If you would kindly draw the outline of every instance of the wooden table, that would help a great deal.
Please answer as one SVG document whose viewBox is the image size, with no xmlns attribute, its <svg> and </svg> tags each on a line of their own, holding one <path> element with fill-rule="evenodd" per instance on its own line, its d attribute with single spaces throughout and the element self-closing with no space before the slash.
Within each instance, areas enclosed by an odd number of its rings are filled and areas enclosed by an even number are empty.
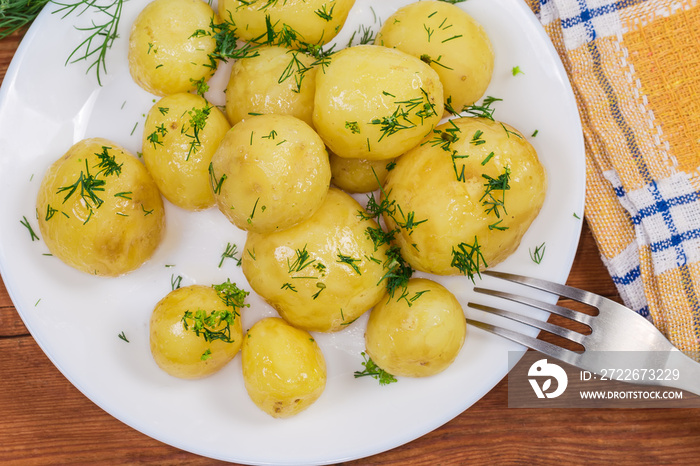
<svg viewBox="0 0 700 466">
<path fill-rule="evenodd" d="M 554 463 L 671 464 L 697 464 L 700 457 L 700 409 L 516 409 L 507 407 L 507 387 L 505 379 L 473 406 L 452 421 L 419 439 L 385 453 L 345 464 L 350 465 L 443 465 L 497 463 L 549 464 Z M 182 451 L 154 440 L 130 428 L 101 410 L 69 383 L 41 351 L 21 321 L 2 282 L 0 280 L 0 462 L 19 464 L 216 464 L 216 462 Z M 600 259 L 594 239 L 585 225 L 568 283 L 619 300 L 619 296 Z M 21 38 L 17 34 L 0 42 L 0 76 L 2 78 Z"/>
</svg>

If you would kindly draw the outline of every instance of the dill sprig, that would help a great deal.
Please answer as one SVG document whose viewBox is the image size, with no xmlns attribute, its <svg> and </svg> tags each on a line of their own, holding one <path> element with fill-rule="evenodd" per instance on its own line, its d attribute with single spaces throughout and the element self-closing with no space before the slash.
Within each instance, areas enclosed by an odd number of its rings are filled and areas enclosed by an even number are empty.
<svg viewBox="0 0 700 466">
<path fill-rule="evenodd" d="M 91 25 L 86 27 L 76 27 L 76 30 L 90 32 L 89 36 L 78 45 L 67 58 L 66 64 L 92 60 L 86 72 L 95 68 L 98 84 L 102 86 L 101 73 L 106 73 L 106 56 L 113 43 L 118 36 L 118 31 L 124 0 L 113 0 L 105 4 L 98 4 L 98 0 L 82 0 L 69 3 L 62 3 L 55 0 L 50 1 L 60 8 L 52 12 L 62 14 L 62 20 L 73 14 L 79 16 L 90 10 L 94 10 L 95 14 L 91 21 Z M 103 20 L 98 20 L 97 16 Z"/>
<path fill-rule="evenodd" d="M 361 354 L 364 360 L 362 364 L 365 368 L 361 371 L 354 371 L 354 377 L 357 378 L 365 376 L 369 376 L 379 381 L 380 385 L 386 385 L 397 381 L 397 379 L 391 374 L 382 369 L 374 363 L 374 361 L 366 355 L 363 351 Z"/>
<path fill-rule="evenodd" d="M 5 0 L 0 3 L 0 40 L 5 38 L 25 27 L 31 24 L 43 8 L 51 0 Z"/>
<path fill-rule="evenodd" d="M 480 270 L 488 266 L 481 251 L 481 247 L 478 242 L 477 237 L 475 237 L 473 244 L 463 242 L 452 248 L 452 257 L 451 266 L 456 268 L 463 274 L 473 281 L 476 273 L 480 278 Z"/>
</svg>

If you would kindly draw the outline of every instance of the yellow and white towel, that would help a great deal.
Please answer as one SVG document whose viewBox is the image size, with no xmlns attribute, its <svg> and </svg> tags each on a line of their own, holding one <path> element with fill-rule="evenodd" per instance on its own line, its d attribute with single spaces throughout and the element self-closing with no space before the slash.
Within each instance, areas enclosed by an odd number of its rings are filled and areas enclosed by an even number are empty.
<svg viewBox="0 0 700 466">
<path fill-rule="evenodd" d="M 605 263 L 625 303 L 634 310 L 650 319 L 680 349 L 697 357 L 700 350 L 700 5 L 696 0 L 526 0 L 543 25 L 558 51 L 567 71 L 576 96 L 582 121 L 586 148 L 587 189 L 586 196 L 586 217 Z"/>
</svg>

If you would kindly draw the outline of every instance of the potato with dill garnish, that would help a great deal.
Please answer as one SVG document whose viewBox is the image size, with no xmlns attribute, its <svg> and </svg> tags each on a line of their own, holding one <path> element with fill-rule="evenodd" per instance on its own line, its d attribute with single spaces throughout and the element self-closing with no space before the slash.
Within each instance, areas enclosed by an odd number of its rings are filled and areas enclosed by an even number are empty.
<svg viewBox="0 0 700 466">
<path fill-rule="evenodd" d="M 147 5 L 139 14 L 132 26 L 129 38 L 128 59 L 130 73 L 136 83 L 150 93 L 161 96 L 181 92 L 187 92 L 196 89 L 198 83 L 207 81 L 215 72 L 216 62 L 212 57 L 216 49 L 216 40 L 211 32 L 211 25 L 215 17 L 214 11 L 207 3 L 200 0 L 155 0 Z"/>
<path fill-rule="evenodd" d="M 520 132 L 507 124 L 484 118 L 463 117 L 453 119 L 439 126 L 418 146 L 400 157 L 386 179 L 383 194 L 383 215 L 389 230 L 396 231 L 396 240 L 406 261 L 417 270 L 443 275 L 464 274 L 471 277 L 487 266 L 492 266 L 502 261 L 515 251 L 525 233 L 539 212 L 544 201 L 547 185 L 545 171 L 534 148 Z"/>
<path fill-rule="evenodd" d="M 286 229 L 308 218 L 320 207 L 328 191 L 331 175 L 327 152 L 321 139 L 308 124 L 292 116 L 286 115 L 267 114 L 250 117 L 233 126 L 224 137 L 211 162 L 211 175 L 215 198 L 219 209 L 233 224 L 244 230 L 260 232 L 272 232 Z"/>
<path fill-rule="evenodd" d="M 261 410 L 276 418 L 287 418 L 295 415 L 311 406 L 324 392 L 326 381 L 326 366 L 324 357 L 318 345 L 309 333 L 290 325 L 280 318 L 269 317 L 258 321 L 247 332 L 242 347 L 242 368 L 245 387 L 250 398 Z"/>
<path fill-rule="evenodd" d="M 158 366 L 169 374 L 180 378 L 191 379 L 201 378 L 212 374 L 224 367 L 238 352 L 242 343 L 242 330 L 240 312 L 243 307 L 248 306 L 243 302 L 248 293 L 238 288 L 235 283 L 227 282 L 214 286 L 192 285 L 173 290 L 156 304 L 150 319 L 150 346 L 153 357 Z"/>
<path fill-rule="evenodd" d="M 466 323 L 463 310 L 459 302 L 453 294 L 443 286 L 432 280 L 420 278 L 411 278 L 404 289 L 396 290 L 393 297 L 388 297 L 379 302 L 370 313 L 365 336 L 367 353 L 375 364 L 385 371 L 396 376 L 421 377 L 430 376 L 441 372 L 451 365 L 459 354 L 466 337 Z"/>
<path fill-rule="evenodd" d="M 393 159 L 386 160 L 356 159 L 346 158 L 340 157 L 331 152 L 329 153 L 332 176 L 331 180 L 334 185 L 350 193 L 367 193 L 378 189 L 383 183 L 389 171 L 394 165 Z"/>
<path fill-rule="evenodd" d="M 482 26 L 458 6 L 440 1 L 420 1 L 402 7 L 385 21 L 375 40 L 375 44 L 398 49 L 417 57 L 429 64 L 438 74 L 443 85 L 445 99 L 458 113 L 465 106 L 471 105 L 483 96 L 491 80 L 494 66 L 494 54 L 490 40 Z"/>
<path fill-rule="evenodd" d="M 48 169 L 41 183 L 36 204 L 40 230 L 44 240 L 51 253 L 70 266 L 87 273 L 102 276 L 117 276 L 135 270 L 151 257 L 163 238 L 165 226 L 165 213 L 162 199 L 156 184 L 142 163 L 124 149 L 111 141 L 99 137 L 80 141 L 74 145 Z"/>
<path fill-rule="evenodd" d="M 258 0 L 220 0 L 218 4 L 219 17 L 238 25 L 237 34 L 241 39 L 250 41 L 263 42 L 268 39 L 268 25 L 278 34 L 283 30 L 287 39 L 293 39 L 307 44 L 320 45 L 330 42 L 337 34 L 344 24 L 355 0 L 286 0 L 282 1 Z"/>
<path fill-rule="evenodd" d="M 317 74 L 313 121 L 316 129 L 332 152 L 341 157 L 368 159 L 393 159 L 418 144 L 439 122 L 443 113 L 443 87 L 436 72 L 421 60 L 398 50 L 374 45 L 362 45 L 346 48 L 332 55 L 329 64 Z"/>
<path fill-rule="evenodd" d="M 187 93 L 177 93 L 164 97 L 153 105 L 147 116 L 143 133 L 142 147 L 144 162 L 164 197 L 175 205 L 188 210 L 199 210 L 209 208 L 215 204 L 209 176 L 209 166 L 213 155 L 230 126 L 223 112 L 209 103 L 206 99 L 198 95 Z"/>
<path fill-rule="evenodd" d="M 332 187 L 323 204 L 309 219 L 285 230 L 268 234 L 249 232 L 242 257 L 243 272 L 254 290 L 279 312 L 282 317 L 294 326 L 311 331 L 333 332 L 342 330 L 376 304 L 385 293 L 386 278 L 393 270 L 387 270 L 387 244 L 375 244 L 368 229 L 380 229 L 376 222 L 368 219 L 359 203 L 348 194 Z"/>
<path fill-rule="evenodd" d="M 233 65 L 226 91 L 226 113 L 231 123 L 235 124 L 251 115 L 272 113 L 292 115 L 312 126 L 313 101 L 315 90 L 315 78 L 317 70 L 314 58 L 302 52 L 279 46 L 264 46 L 257 49 L 257 56 L 237 60 Z"/>
</svg>

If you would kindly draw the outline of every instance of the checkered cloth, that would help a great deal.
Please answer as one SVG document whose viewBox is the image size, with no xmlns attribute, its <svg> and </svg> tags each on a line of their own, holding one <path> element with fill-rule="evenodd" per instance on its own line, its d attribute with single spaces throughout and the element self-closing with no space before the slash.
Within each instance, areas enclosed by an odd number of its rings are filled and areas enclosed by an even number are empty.
<svg viewBox="0 0 700 466">
<path fill-rule="evenodd" d="M 696 0 L 526 0 L 543 25 L 562 58 L 576 96 L 582 120 L 586 147 L 587 176 L 586 217 L 605 263 L 625 303 L 640 314 L 647 317 L 681 350 L 697 357 L 700 346 L 700 3 Z"/>
</svg>

